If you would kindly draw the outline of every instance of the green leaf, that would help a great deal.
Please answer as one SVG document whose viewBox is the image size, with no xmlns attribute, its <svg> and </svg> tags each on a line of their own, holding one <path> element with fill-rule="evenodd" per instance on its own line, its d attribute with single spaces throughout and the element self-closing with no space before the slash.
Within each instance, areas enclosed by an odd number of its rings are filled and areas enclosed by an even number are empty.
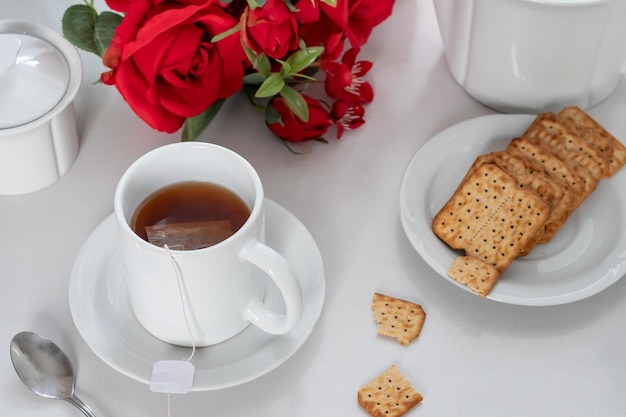
<svg viewBox="0 0 626 417">
<path fill-rule="evenodd" d="M 271 105 L 266 106 L 265 117 L 267 125 L 268 124 L 273 124 L 278 123 L 282 126 L 283 126 L 282 117 L 280 113 Z"/>
<path fill-rule="evenodd" d="M 105 11 L 98 15 L 95 22 L 95 29 L 93 34 L 93 38 L 96 48 L 98 56 L 102 56 L 110 44 L 115 32 L 117 26 L 121 23 L 123 16 L 112 12 Z"/>
<path fill-rule="evenodd" d="M 267 78 L 271 75 L 271 64 L 269 58 L 263 53 L 259 55 L 258 55 L 253 63 L 255 69 L 256 69 Z"/>
<path fill-rule="evenodd" d="M 272 73 L 263 83 L 256 92 L 255 97 L 260 98 L 264 98 L 271 97 L 279 93 L 285 87 L 285 83 L 283 77 L 278 73 Z"/>
<path fill-rule="evenodd" d="M 246 74 L 243 78 L 243 84 L 246 85 L 261 85 L 266 79 L 266 77 L 260 73 L 256 72 L 248 74 Z"/>
<path fill-rule="evenodd" d="M 292 13 L 294 13 L 298 12 L 299 9 L 295 6 L 294 5 L 290 0 L 283 0 L 283 1 L 288 8 Z"/>
<path fill-rule="evenodd" d="M 316 81 L 318 80 L 314 77 L 310 76 L 306 74 L 291 74 L 292 75 L 289 77 L 298 78 L 306 79 L 312 81 Z"/>
<path fill-rule="evenodd" d="M 240 41 L 241 45 L 246 55 L 246 56 L 250 63 L 254 64 L 257 58 L 257 56 L 255 52 L 244 44 L 242 40 Z"/>
<path fill-rule="evenodd" d="M 66 39 L 77 47 L 91 53 L 98 54 L 98 50 L 94 41 L 94 35 L 97 13 L 94 8 L 86 5 L 73 5 L 66 10 L 62 18 L 62 28 L 63 34 Z"/>
<path fill-rule="evenodd" d="M 277 63 L 278 61 L 281 65 L 281 69 L 280 73 L 284 76 L 286 76 L 290 74 L 291 72 L 291 66 L 288 62 L 278 59 L 277 58 Z"/>
<path fill-rule="evenodd" d="M 303 121 L 308 123 L 309 115 L 308 106 L 301 94 L 294 89 L 290 87 L 285 85 L 280 92 L 281 98 L 282 96 L 285 102 L 292 112 L 299 118 Z"/>
<path fill-rule="evenodd" d="M 298 73 L 308 67 L 323 53 L 324 49 L 323 47 L 309 47 L 297 51 L 287 58 L 287 62 L 291 67 L 291 73 Z"/>
<path fill-rule="evenodd" d="M 219 34 L 214 36 L 211 40 L 212 43 L 215 43 L 239 31 L 241 26 L 240 22 L 235 25 L 235 26 L 228 30 Z"/>
<path fill-rule="evenodd" d="M 251 49 L 245 45 L 242 40 L 241 44 L 249 62 L 254 66 L 252 67 L 256 69 L 267 78 L 271 73 L 271 64 L 269 58 L 263 53 L 258 55 Z"/>
<path fill-rule="evenodd" d="M 208 108 L 204 112 L 197 116 L 193 117 L 187 119 L 184 126 L 181 141 L 194 141 L 207 127 L 218 113 L 225 101 L 225 99 L 218 99 Z"/>
<path fill-rule="evenodd" d="M 337 1 L 335 0 L 320 0 L 323 2 L 327 4 L 332 7 L 336 7 L 337 3 Z"/>
<path fill-rule="evenodd" d="M 247 0 L 248 6 L 253 10 L 257 8 L 258 7 L 263 7 L 266 1 L 267 0 Z"/>
</svg>

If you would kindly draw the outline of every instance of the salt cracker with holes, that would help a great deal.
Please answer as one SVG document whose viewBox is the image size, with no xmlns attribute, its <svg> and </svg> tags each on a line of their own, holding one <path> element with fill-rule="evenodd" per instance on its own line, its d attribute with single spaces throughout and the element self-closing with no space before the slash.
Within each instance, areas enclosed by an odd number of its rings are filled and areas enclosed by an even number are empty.
<svg viewBox="0 0 626 417">
<path fill-rule="evenodd" d="M 506 195 L 517 188 L 516 180 L 493 164 L 482 164 L 462 183 L 452 197 L 434 218 L 432 223 L 435 234 L 453 249 L 466 249 L 475 233 L 482 228 L 497 211 Z M 492 185 L 492 180 L 498 182 Z"/>
<path fill-rule="evenodd" d="M 611 176 L 626 164 L 626 147 L 588 114 L 579 108 L 573 106 L 562 109 L 557 115 L 558 119 L 567 127 L 574 131 L 581 138 L 604 154 L 609 161 L 609 171 L 608 176 Z"/>
<path fill-rule="evenodd" d="M 504 150 L 478 156 L 448 202 L 433 218 L 432 227 L 435 234 L 452 249 L 462 249 L 466 256 L 456 259 L 447 274 L 480 295 L 487 295 L 502 272 L 515 258 L 529 253 L 535 245 L 548 242 L 560 228 L 571 214 L 595 189 L 600 180 L 609 177 L 626 164 L 626 147 L 580 108 L 568 107 L 557 113 L 546 112 L 538 115 L 522 137 L 512 139 Z"/>
<path fill-rule="evenodd" d="M 531 190 L 546 202 L 550 208 L 550 214 L 548 219 L 545 224 L 544 228 L 539 230 L 530 243 L 521 251 L 520 256 L 528 254 L 536 244 L 541 243 L 547 233 L 552 234 L 560 227 L 567 217 L 567 208 L 570 204 L 564 204 L 564 195 L 563 188 L 542 173 L 534 171 L 526 167 L 526 162 L 503 151 L 498 151 L 478 156 L 461 183 L 462 184 L 480 166 L 487 163 L 491 163 L 500 168 L 515 179 L 519 188 Z"/>
<path fill-rule="evenodd" d="M 401 417 L 423 400 L 423 396 L 417 391 L 413 387 L 395 365 L 393 365 L 366 385 L 359 389 L 357 393 L 358 403 L 373 417 Z"/>
<path fill-rule="evenodd" d="M 536 140 L 549 146 L 555 155 L 564 160 L 570 159 L 588 170 L 596 180 L 600 180 L 609 176 L 610 163 L 607 157 L 576 134 L 559 121 L 554 113 L 549 112 L 540 114 L 526 131 L 523 136 L 536 139 Z"/>
<path fill-rule="evenodd" d="M 463 256 L 456 259 L 448 271 L 448 276 L 461 284 L 465 285 L 474 292 L 479 295 L 486 297 L 492 289 L 501 274 L 495 267 L 476 258 L 469 256 Z"/>
<path fill-rule="evenodd" d="M 552 172 L 548 172 L 539 164 L 535 161 L 528 158 L 520 153 L 514 152 L 510 153 L 505 151 L 500 154 L 501 158 L 508 160 L 516 160 L 523 164 L 527 173 L 533 175 L 542 177 L 553 184 L 559 191 L 553 206 L 550 207 L 550 218 L 546 223 L 543 235 L 537 243 L 544 243 L 550 240 L 565 222 L 574 209 L 575 199 L 576 199 L 574 191 L 568 184 Z M 527 250 L 521 255 L 528 254 Z"/>
<path fill-rule="evenodd" d="M 418 337 L 421 332 L 426 317 L 426 313 L 420 305 L 404 300 L 377 293 L 375 293 L 372 300 L 372 307 L 375 319 L 378 324 L 377 333 L 383 336 L 395 338 L 401 344 L 405 346 Z"/>
<path fill-rule="evenodd" d="M 562 185 L 568 184 L 574 192 L 575 199 L 572 211 L 580 205 L 590 193 L 594 190 L 597 183 L 589 173 L 575 167 L 562 160 L 541 146 L 535 143 L 528 138 L 521 138 L 513 139 L 506 148 L 507 152 L 517 152 L 543 166 L 545 171 L 550 174 L 552 178 L 562 183 Z"/>
<path fill-rule="evenodd" d="M 433 220 L 433 232 L 452 248 L 465 250 L 466 255 L 475 257 L 491 265 L 501 272 L 528 247 L 538 232 L 543 229 L 550 214 L 550 206 L 532 191 L 519 188 L 515 179 L 493 164 L 483 164 L 464 182 Z"/>
</svg>

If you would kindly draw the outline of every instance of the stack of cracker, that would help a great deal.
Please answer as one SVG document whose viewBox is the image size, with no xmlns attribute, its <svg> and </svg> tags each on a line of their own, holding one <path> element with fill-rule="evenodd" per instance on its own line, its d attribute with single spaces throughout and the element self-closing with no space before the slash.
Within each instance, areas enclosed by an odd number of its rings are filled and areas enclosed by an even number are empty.
<svg viewBox="0 0 626 417">
<path fill-rule="evenodd" d="M 478 156 L 451 198 L 433 219 L 432 226 L 436 235 L 453 249 L 463 250 L 465 255 L 458 258 L 448 270 L 448 275 L 481 296 L 487 296 L 503 272 L 513 260 L 530 252 L 535 245 L 548 242 L 560 228 L 571 214 L 594 190 L 601 179 L 610 177 L 626 163 L 626 147 L 587 114 L 577 107 L 567 107 L 557 114 L 549 112 L 538 115 L 522 137 L 513 139 L 505 150 Z"/>
</svg>

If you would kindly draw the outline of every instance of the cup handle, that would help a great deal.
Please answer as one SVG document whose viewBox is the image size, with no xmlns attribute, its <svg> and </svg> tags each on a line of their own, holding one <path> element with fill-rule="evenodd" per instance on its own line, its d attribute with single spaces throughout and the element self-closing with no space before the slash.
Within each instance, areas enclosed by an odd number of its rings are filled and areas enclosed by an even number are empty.
<svg viewBox="0 0 626 417">
<path fill-rule="evenodd" d="M 276 335 L 287 333 L 293 329 L 300 320 L 302 313 L 302 292 L 296 275 L 288 261 L 279 253 L 257 240 L 252 240 L 244 246 L 240 253 L 240 258 L 253 264 L 266 273 L 273 281 L 281 293 L 285 306 L 285 315 L 279 314 L 269 308 L 258 299 L 251 300 L 244 309 L 244 317 L 265 332 Z"/>
</svg>

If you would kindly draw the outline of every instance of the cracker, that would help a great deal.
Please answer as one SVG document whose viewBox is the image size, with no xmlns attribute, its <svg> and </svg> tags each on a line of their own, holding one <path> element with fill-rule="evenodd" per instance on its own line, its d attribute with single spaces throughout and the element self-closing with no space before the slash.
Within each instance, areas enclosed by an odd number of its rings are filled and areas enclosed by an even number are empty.
<svg viewBox="0 0 626 417">
<path fill-rule="evenodd" d="M 575 208 L 576 201 L 579 197 L 575 195 L 570 186 L 554 173 L 548 172 L 537 162 L 528 158 L 522 154 L 514 150 L 505 152 L 503 156 L 521 161 L 526 167 L 527 173 L 542 176 L 560 188 L 560 193 L 557 197 L 557 201 L 550 208 L 551 212 L 550 217 L 545 226 L 545 230 L 541 239 L 537 242 L 538 244 L 547 242 L 561 227 Z"/>
<path fill-rule="evenodd" d="M 359 389 L 357 393 L 358 403 L 373 417 L 399 417 L 403 415 L 423 400 L 423 397 L 400 372 L 396 365 L 393 365 L 366 385 Z"/>
<path fill-rule="evenodd" d="M 567 217 L 567 211 L 568 204 L 563 204 L 564 193 L 561 187 L 543 173 L 536 172 L 526 167 L 526 163 L 522 160 L 511 155 L 504 151 L 498 151 L 478 156 L 468 171 L 465 178 L 469 177 L 478 167 L 486 163 L 492 163 L 500 168 L 516 179 L 519 188 L 524 188 L 533 191 L 549 205 L 550 209 L 550 214 L 543 228 L 539 230 L 527 247 L 522 249 L 521 256 L 529 253 L 534 246 L 542 242 L 545 238 L 546 233 L 552 235 L 564 222 Z"/>
<path fill-rule="evenodd" d="M 557 117 L 563 124 L 572 130 L 588 143 L 603 153 L 608 160 L 610 166 L 608 175 L 611 176 L 626 164 L 626 147 L 590 116 L 578 107 L 573 106 L 565 108 L 558 113 Z"/>
<path fill-rule="evenodd" d="M 493 266 L 471 256 L 463 256 L 456 259 L 448 271 L 448 275 L 461 284 L 465 285 L 474 292 L 484 297 L 488 295 L 500 276 L 500 272 Z"/>
<path fill-rule="evenodd" d="M 567 151 L 551 146 L 551 144 L 538 138 L 535 138 L 524 136 L 524 140 L 528 139 L 535 144 L 542 150 L 553 156 L 559 160 L 573 172 L 581 178 L 583 182 L 583 194 L 580 203 L 581 203 L 595 190 L 599 180 L 588 168 L 580 164 L 576 159 L 584 160 L 585 156 L 583 155 L 577 155 L 575 160 Z"/>
<path fill-rule="evenodd" d="M 471 176 L 478 167 L 487 163 L 495 165 L 510 175 L 515 177 L 517 175 L 525 173 L 525 167 L 520 161 L 503 158 L 504 151 L 498 151 L 480 155 L 477 157 L 461 182 L 462 183 L 470 176 Z"/>
<path fill-rule="evenodd" d="M 579 206 L 588 194 L 586 184 L 584 178 L 582 177 L 566 163 L 551 153 L 547 151 L 527 138 L 519 138 L 511 140 L 506 150 L 511 153 L 518 153 L 533 161 L 543 168 L 543 172 L 562 186 L 567 186 L 572 190 L 573 202 L 570 212 Z"/>
<path fill-rule="evenodd" d="M 554 151 L 556 155 L 563 159 L 570 159 L 586 169 L 591 173 L 596 180 L 608 177 L 609 175 L 610 164 L 608 158 L 563 124 L 559 122 L 554 113 L 543 113 L 537 117 L 533 123 L 523 136 L 533 137 L 546 144 Z"/>
<path fill-rule="evenodd" d="M 474 171 L 459 187 L 452 197 L 434 218 L 432 223 L 435 234 L 453 249 L 466 249 L 472 237 L 499 209 L 503 199 L 513 190 L 517 188 L 517 183 L 511 176 L 492 164 L 483 164 Z"/>
<path fill-rule="evenodd" d="M 456 260 L 447 273 L 479 294 L 487 295 L 501 274 L 515 258 L 529 253 L 535 245 L 548 242 L 566 221 L 574 210 L 593 192 L 601 179 L 611 176 L 626 163 L 626 147 L 586 113 L 577 107 L 568 107 L 557 113 L 546 112 L 538 115 L 521 138 L 512 139 L 506 149 L 478 156 L 451 197 L 432 220 L 432 231 L 452 249 L 463 250 L 466 256 Z"/>
<path fill-rule="evenodd" d="M 433 232 L 450 246 L 465 250 L 466 254 L 478 258 L 494 267 L 501 272 L 527 247 L 533 238 L 544 226 L 550 214 L 550 207 L 532 191 L 518 188 L 515 179 L 493 164 L 484 164 L 476 169 L 474 173 L 464 182 L 433 220 Z"/>
<path fill-rule="evenodd" d="M 392 297 L 378 293 L 375 293 L 372 300 L 372 307 L 375 319 L 378 324 L 377 333 L 383 336 L 395 338 L 401 344 L 405 346 L 418 337 L 422 329 L 426 316 L 426 314 L 421 306 L 412 302 Z"/>
<path fill-rule="evenodd" d="M 517 189 L 505 199 L 499 209 L 480 230 L 475 233 L 466 249 L 466 253 L 492 265 L 501 272 L 510 265 L 510 263 L 527 249 L 535 236 L 544 226 L 550 214 L 549 206 L 533 192 L 521 189 Z"/>
</svg>

